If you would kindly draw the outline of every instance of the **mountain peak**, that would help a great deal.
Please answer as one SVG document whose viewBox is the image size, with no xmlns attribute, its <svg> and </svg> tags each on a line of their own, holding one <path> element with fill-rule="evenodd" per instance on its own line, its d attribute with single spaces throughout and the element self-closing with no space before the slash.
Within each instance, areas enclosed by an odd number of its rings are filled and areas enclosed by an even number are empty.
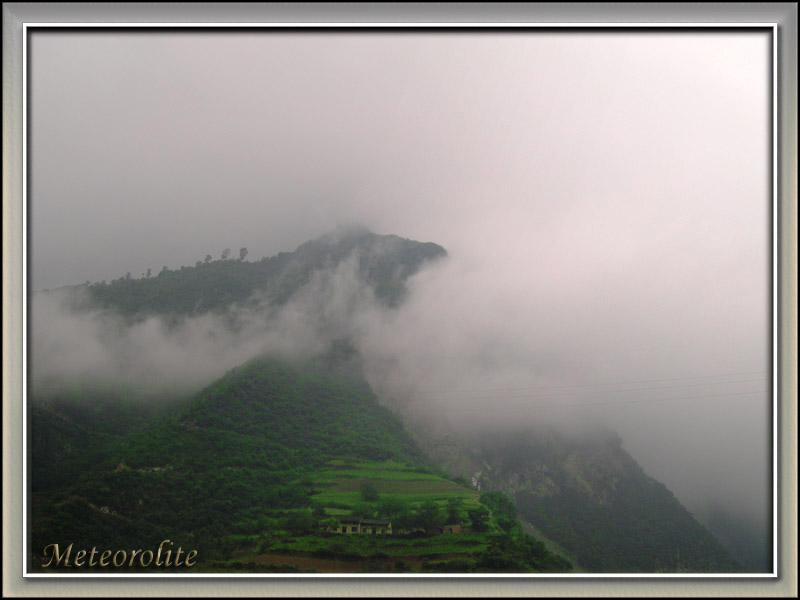
<svg viewBox="0 0 800 600">
<path fill-rule="evenodd" d="M 82 295 L 76 301 L 76 307 L 88 309 L 99 308 L 110 309 L 126 316 L 162 314 L 181 315 L 197 315 L 208 312 L 221 312 L 233 304 L 247 302 L 255 293 L 277 305 L 284 304 L 312 280 L 314 273 L 330 270 L 347 260 L 355 259 L 358 277 L 373 290 L 377 299 L 394 308 L 404 298 L 406 280 L 413 275 L 427 262 L 448 255 L 444 248 L 432 242 L 423 243 L 391 235 L 378 235 L 362 224 L 350 223 L 341 225 L 326 234 L 298 246 L 296 250 L 252 262 L 241 260 L 220 260 L 206 262 L 172 271 L 165 269 L 156 276 L 137 278 L 124 277 L 107 284 L 103 282 L 81 287 Z"/>
<path fill-rule="evenodd" d="M 364 241 L 387 236 L 380 236 L 376 234 L 367 227 L 359 223 L 346 223 L 338 226 L 332 230 L 308 241 L 299 246 L 298 250 L 311 246 L 334 246 L 342 244 L 349 245 L 355 244 Z"/>
<path fill-rule="evenodd" d="M 327 235 L 335 237 L 353 237 L 369 235 L 374 235 L 374 232 L 364 225 L 356 222 L 352 222 L 339 225 Z"/>
<path fill-rule="evenodd" d="M 447 256 L 446 250 L 437 244 L 429 242 L 419 242 L 393 235 L 385 235 L 377 234 L 361 224 L 345 224 L 319 237 L 300 245 L 292 255 L 295 266 L 301 270 L 334 264 L 354 256 L 357 262 L 360 275 L 374 290 L 378 299 L 385 302 L 390 306 L 397 306 L 403 299 L 405 292 L 405 281 L 422 267 L 423 263 Z"/>
</svg>

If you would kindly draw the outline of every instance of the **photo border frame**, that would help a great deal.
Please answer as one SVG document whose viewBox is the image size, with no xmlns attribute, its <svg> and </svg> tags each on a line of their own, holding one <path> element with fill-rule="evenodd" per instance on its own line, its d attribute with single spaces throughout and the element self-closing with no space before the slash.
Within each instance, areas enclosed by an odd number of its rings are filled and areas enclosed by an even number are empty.
<svg viewBox="0 0 800 600">
<path fill-rule="evenodd" d="M 65 4 L 3 4 L 3 259 L 3 373 L 3 527 L 3 596 L 47 596 L 52 591 L 64 596 L 174 595 L 177 591 L 209 596 L 306 595 L 460 596 L 465 595 L 512 596 L 675 595 L 788 596 L 797 595 L 797 380 L 796 373 L 797 351 L 797 61 L 797 7 L 790 3 L 756 5 L 628 4 L 493 5 L 479 4 L 255 4 L 243 5 Z M 499 23 L 644 24 L 662 23 L 666 25 L 706 23 L 708 27 L 752 23 L 776 23 L 778 28 L 777 101 L 778 134 L 773 142 L 778 158 L 777 170 L 778 210 L 773 216 L 773 236 L 777 236 L 773 306 L 778 320 L 777 354 L 772 361 L 778 376 L 778 434 L 772 443 L 778 451 L 778 492 L 777 579 L 607 579 L 600 576 L 566 580 L 481 578 L 391 579 L 386 578 L 332 579 L 243 579 L 222 577 L 189 583 L 187 579 L 143 579 L 136 577 L 105 579 L 23 579 L 21 545 L 22 428 L 24 283 L 23 242 L 25 235 L 22 110 L 24 81 L 22 67 L 23 23 L 58 23 L 300 23 Z"/>
</svg>

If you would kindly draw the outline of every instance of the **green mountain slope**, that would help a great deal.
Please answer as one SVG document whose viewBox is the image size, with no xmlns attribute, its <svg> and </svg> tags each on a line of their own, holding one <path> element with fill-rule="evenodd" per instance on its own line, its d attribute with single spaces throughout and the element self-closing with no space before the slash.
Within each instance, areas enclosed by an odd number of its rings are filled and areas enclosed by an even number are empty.
<svg viewBox="0 0 800 600">
<path fill-rule="evenodd" d="M 113 548 L 152 548 L 164 539 L 199 552 L 198 570 L 369 570 L 528 571 L 569 569 L 569 562 L 553 555 L 517 526 L 513 506 L 490 496 L 484 501 L 477 493 L 440 475 L 392 413 L 381 406 L 359 373 L 357 363 L 330 355 L 296 365 L 260 357 L 230 372 L 193 397 L 170 406 L 146 424 L 108 440 L 101 458 L 96 448 L 103 440 L 99 435 L 89 450 L 98 462 L 92 465 L 67 461 L 46 469 L 82 469 L 75 482 L 47 487 L 33 495 L 31 544 L 33 564 L 41 567 L 52 556 L 44 550 L 51 544 L 87 549 L 105 544 Z M 393 519 L 397 531 L 391 536 L 347 536 L 326 530 L 345 515 Z M 473 529 L 446 539 L 431 534 L 448 523 Z M 374 488 L 374 495 L 367 498 L 362 489 L 367 484 Z M 345 557 L 345 568 L 330 560 Z"/>
<path fill-rule="evenodd" d="M 30 489 L 35 493 L 70 483 L 83 472 L 105 458 L 108 448 L 137 428 L 148 424 L 152 417 L 160 412 L 179 396 L 163 392 L 154 393 L 127 386 L 119 386 L 72 383 L 59 388 L 37 388 L 37 398 L 28 406 L 28 456 Z"/>
<path fill-rule="evenodd" d="M 191 464 L 201 455 L 206 467 L 218 468 L 235 467 L 244 462 L 272 467 L 293 467 L 321 464 L 332 455 L 349 455 L 375 459 L 422 459 L 422 454 L 394 416 L 379 404 L 369 387 L 362 379 L 341 374 L 327 368 L 322 360 L 297 365 L 261 358 L 232 371 L 206 388 L 184 406 L 173 411 L 162 420 L 159 427 L 127 443 L 127 460 L 131 466 L 146 466 L 161 457 L 170 456 L 175 465 Z M 215 447 L 224 447 L 224 452 L 207 452 Z"/>
<path fill-rule="evenodd" d="M 765 528 L 763 524 L 744 519 L 740 516 L 731 515 L 724 507 L 716 506 L 709 508 L 704 516 L 703 521 L 714 535 L 749 572 L 772 572 L 772 531 Z"/>
<path fill-rule="evenodd" d="M 380 570 L 565 570 L 568 564 L 522 532 L 546 535 L 549 549 L 594 572 L 723 571 L 742 570 L 710 533 L 695 520 L 663 485 L 648 477 L 612 435 L 571 437 L 544 429 L 500 436 L 452 434 L 431 431 L 426 422 L 406 424 L 380 404 L 361 373 L 360 357 L 347 340 L 349 332 L 336 330 L 328 354 L 293 363 L 260 357 L 233 370 L 195 394 L 146 390 L 146 384 L 98 388 L 91 383 L 48 388 L 33 384 L 29 413 L 32 550 L 41 563 L 43 548 L 49 543 L 88 545 L 111 542 L 145 548 L 165 538 L 198 548 L 205 568 L 240 569 L 231 562 L 252 563 L 259 569 Z M 225 315 L 232 304 L 279 306 L 308 292 L 316 277 L 349 265 L 356 282 L 390 308 L 403 302 L 407 279 L 425 263 L 447 255 L 440 246 L 374 234 L 363 228 L 347 227 L 301 245 L 294 251 L 252 263 L 235 260 L 211 261 L 139 279 L 128 278 L 76 287 L 79 309 L 105 309 L 134 321 L 155 314 L 176 320 L 209 312 Z M 367 519 L 403 516 L 411 521 L 447 514 L 472 530 L 461 544 L 429 541 L 328 539 L 313 528 L 354 511 Z M 388 504 L 360 499 L 360 485 L 371 484 Z M 512 499 L 512 505 L 484 492 L 503 492 Z M 348 555 L 351 563 L 318 563 Z M 462 486 L 448 480 L 445 473 L 464 477 Z M 323 313 L 327 295 L 314 296 Z M 514 505 L 523 522 L 515 524 Z M 473 478 L 481 493 L 467 483 Z"/>
<path fill-rule="evenodd" d="M 575 558 L 581 568 L 595 572 L 723 572 L 742 571 L 741 567 L 712 535 L 680 503 L 664 485 L 649 477 L 622 447 L 620 438 L 611 432 L 596 432 L 570 436 L 551 429 L 541 429 L 497 436 L 474 434 L 467 436 L 447 436 L 416 428 L 414 433 L 427 453 L 453 472 L 472 478 L 481 489 L 503 490 L 514 500 L 520 517 Z"/>
</svg>

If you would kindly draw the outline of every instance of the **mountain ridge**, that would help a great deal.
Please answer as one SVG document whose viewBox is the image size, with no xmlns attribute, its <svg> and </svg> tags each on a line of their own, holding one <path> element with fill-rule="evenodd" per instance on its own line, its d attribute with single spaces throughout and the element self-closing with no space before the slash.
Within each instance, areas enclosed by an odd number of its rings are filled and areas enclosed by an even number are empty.
<svg viewBox="0 0 800 600">
<path fill-rule="evenodd" d="M 272 305 L 281 306 L 294 298 L 299 290 L 309 283 L 315 273 L 330 271 L 348 259 L 355 259 L 357 274 L 379 301 L 390 307 L 399 306 L 407 291 L 404 282 L 427 262 L 445 258 L 448 254 L 443 247 L 431 242 L 419 242 L 393 235 L 378 235 L 363 226 L 344 226 L 299 245 L 293 252 L 284 252 L 256 261 L 226 259 L 199 261 L 193 266 L 185 266 L 172 270 L 165 267 L 157 275 L 134 278 L 129 275 L 113 280 L 67 286 L 54 291 L 73 293 L 72 308 L 78 310 L 105 309 L 133 319 L 149 315 L 188 316 L 225 311 L 230 304 L 247 302 L 260 293 Z"/>
<path fill-rule="evenodd" d="M 467 434 L 433 435 L 426 425 L 408 419 L 398 430 L 396 415 L 380 405 L 363 376 L 361 357 L 344 330 L 330 338 L 329 352 L 276 368 L 275 358 L 253 357 L 188 399 L 174 399 L 155 415 L 127 410 L 136 403 L 98 414 L 96 429 L 75 433 L 63 418 L 63 403 L 87 404 L 104 402 L 78 390 L 71 401 L 61 398 L 62 408 L 34 408 L 33 439 L 39 452 L 32 480 L 37 484 L 37 501 L 59 509 L 66 520 L 79 518 L 96 520 L 99 512 L 90 507 L 107 507 L 115 515 L 139 514 L 139 504 L 114 500 L 110 494 L 119 484 L 135 499 L 134 479 L 143 485 L 151 473 L 180 483 L 168 484 L 156 494 L 170 498 L 193 482 L 180 469 L 188 469 L 212 488 L 221 484 L 187 448 L 206 455 L 225 478 L 247 464 L 261 491 L 232 479 L 221 488 L 236 498 L 268 497 L 270 502 L 300 502 L 314 494 L 312 479 L 295 480 L 295 470 L 339 455 L 322 450 L 335 446 L 341 455 L 354 452 L 361 460 L 406 460 L 444 470 L 439 475 L 461 478 L 483 492 L 505 491 L 512 499 L 522 520 L 577 558 L 582 567 L 600 572 L 730 571 L 740 568 L 663 485 L 648 477 L 623 449 L 618 435 L 606 432 L 593 438 L 575 439 L 544 430 L 501 436 L 500 440 Z M 253 263 L 220 259 L 155 276 L 74 287 L 85 293 L 77 310 L 110 310 L 135 321 L 153 313 L 179 320 L 258 300 L 280 307 L 298 298 L 319 273 L 331 273 L 344 264 L 352 267 L 355 279 L 344 284 L 355 286 L 345 301 L 351 301 L 362 293 L 373 296 L 383 307 L 395 309 L 407 295 L 407 280 L 428 262 L 444 258 L 447 250 L 433 243 L 414 242 L 396 236 L 380 236 L 362 227 L 343 227 L 298 246 L 293 253 L 282 253 Z M 89 469 L 95 455 L 105 469 L 94 482 L 83 478 L 71 488 L 55 471 L 41 468 L 47 460 L 75 469 Z M 256 528 L 277 516 L 256 515 L 250 506 L 233 505 L 240 521 L 237 532 Z M 207 515 L 215 539 L 231 534 L 231 524 Z M 38 536 L 59 525 L 40 511 L 34 520 Z M 649 514 L 655 504 L 663 511 L 662 519 L 681 529 L 676 538 Z M 145 530 L 170 526 L 170 519 L 162 513 Z M 279 464 L 281 476 L 270 484 L 268 472 Z M 207 501 L 226 514 L 228 501 L 215 504 L 212 496 Z M 126 417 L 138 425 L 131 432 L 123 430 Z M 329 298 L 324 294 L 313 307 L 324 309 Z M 51 490 L 61 489 L 58 503 L 52 504 Z M 263 405 L 253 399 L 288 398 Z M 76 446 L 85 440 L 89 459 Z M 224 443 L 225 454 L 214 453 L 215 445 Z M 103 430 L 105 418 L 113 424 L 112 430 Z M 534 560 L 522 546 L 519 555 Z M 297 446 L 304 440 L 313 451 Z M 352 382 L 338 385 L 337 376 Z M 97 530 L 104 535 L 111 531 L 104 526 Z M 82 504 L 73 498 L 92 498 Z"/>
</svg>

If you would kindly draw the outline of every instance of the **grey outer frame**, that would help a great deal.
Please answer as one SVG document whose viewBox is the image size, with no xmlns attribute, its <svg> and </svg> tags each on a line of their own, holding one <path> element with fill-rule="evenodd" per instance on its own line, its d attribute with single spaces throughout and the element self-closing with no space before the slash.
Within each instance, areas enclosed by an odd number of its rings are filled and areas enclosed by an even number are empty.
<svg viewBox="0 0 800 600">
<path fill-rule="evenodd" d="M 477 4 L 270 4 L 107 4 L 85 3 L 59 4 L 12 3 L 3 5 L 3 404 L 3 596 L 35 596 L 351 596 L 603 596 L 797 596 L 797 132 L 797 6 L 793 3 L 751 4 Z M 22 109 L 22 24 L 50 22 L 56 23 L 195 22 L 224 23 L 312 22 L 433 23 L 479 22 L 548 23 L 778 23 L 778 232 L 778 316 L 778 579 L 644 579 L 594 576 L 570 580 L 469 579 L 456 577 L 433 579 L 218 579 L 22 579 L 22 523 L 22 304 L 23 300 Z"/>
</svg>

